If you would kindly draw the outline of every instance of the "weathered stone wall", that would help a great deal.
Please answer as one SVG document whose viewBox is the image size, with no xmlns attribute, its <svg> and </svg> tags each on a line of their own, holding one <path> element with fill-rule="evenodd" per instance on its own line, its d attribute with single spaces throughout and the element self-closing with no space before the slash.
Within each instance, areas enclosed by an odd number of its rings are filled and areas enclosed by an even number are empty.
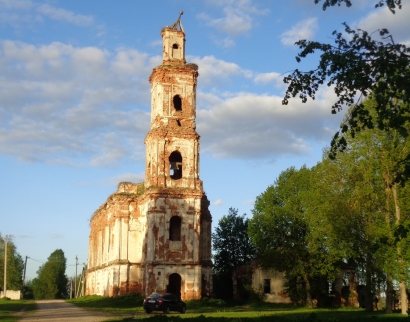
<svg viewBox="0 0 410 322">
<path fill-rule="evenodd" d="M 106 203 L 99 208 L 91 220 L 91 229 L 89 247 L 89 256 L 87 276 L 87 294 L 96 294 L 106 296 L 112 296 L 132 292 L 140 292 L 147 295 L 153 292 L 161 292 L 166 290 L 167 276 L 173 273 L 180 274 L 183 282 L 181 286 L 181 296 L 185 299 L 200 298 L 202 293 L 210 295 L 212 291 L 211 280 L 212 282 L 210 235 L 211 220 L 209 212 L 206 207 L 209 203 L 201 191 L 174 189 L 151 189 L 140 195 L 124 192 L 124 183 L 120 183 L 117 193 L 109 197 Z M 169 237 L 170 220 L 174 216 L 181 217 L 181 241 L 171 241 Z M 126 188 L 130 191 L 138 191 L 137 187 L 128 183 Z M 204 235 L 200 230 L 204 228 Z"/>
<path fill-rule="evenodd" d="M 291 299 L 284 291 L 286 279 L 285 274 L 272 270 L 264 270 L 260 268 L 256 268 L 253 272 L 252 279 L 252 286 L 254 290 L 258 292 L 263 291 L 264 280 L 269 278 L 270 282 L 270 293 L 265 293 L 265 301 L 273 303 L 283 303 L 287 304 L 291 303 Z"/>
</svg>

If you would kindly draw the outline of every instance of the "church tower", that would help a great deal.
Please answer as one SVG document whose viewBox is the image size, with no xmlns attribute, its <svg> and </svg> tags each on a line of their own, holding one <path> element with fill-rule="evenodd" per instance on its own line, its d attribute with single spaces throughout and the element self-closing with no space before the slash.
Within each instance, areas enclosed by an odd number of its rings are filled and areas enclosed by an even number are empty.
<svg viewBox="0 0 410 322">
<path fill-rule="evenodd" d="M 135 292 L 145 295 L 168 292 L 180 295 L 184 300 L 195 299 L 212 295 L 211 228 L 212 217 L 208 209 L 209 202 L 203 190 L 202 182 L 199 178 L 199 141 L 200 137 L 196 131 L 196 89 L 198 73 L 198 65 L 186 63 L 185 56 L 185 34 L 181 20 L 182 10 L 179 17 L 174 24 L 161 29 L 163 57 L 162 64 L 154 69 L 149 79 L 151 86 L 151 116 L 150 129 L 145 139 L 146 149 L 145 183 L 136 184 L 124 182 L 120 183 L 117 192 L 110 196 L 105 204 L 96 211 L 91 220 L 91 226 L 87 280 L 87 294 L 112 295 Z"/>
</svg>

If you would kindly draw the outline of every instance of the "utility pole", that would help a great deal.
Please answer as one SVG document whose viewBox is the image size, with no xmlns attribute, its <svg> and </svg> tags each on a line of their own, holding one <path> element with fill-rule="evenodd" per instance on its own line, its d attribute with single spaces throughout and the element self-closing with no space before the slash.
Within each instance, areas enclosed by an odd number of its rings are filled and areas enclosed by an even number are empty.
<svg viewBox="0 0 410 322">
<path fill-rule="evenodd" d="M 24 299 L 24 291 L 25 281 L 26 273 L 27 263 L 27 259 L 30 257 L 26 256 L 25 260 L 24 269 L 22 283 L 21 290 L 21 294 Z"/>
<path fill-rule="evenodd" d="M 25 283 L 26 272 L 27 264 L 27 259 L 30 257 L 26 256 L 25 260 L 24 271 L 23 275 L 22 288 L 23 290 Z"/>
<path fill-rule="evenodd" d="M 74 293 L 75 291 L 74 298 L 77 298 L 77 272 L 78 258 L 76 254 L 76 267 L 75 282 L 75 288 Z"/>
<path fill-rule="evenodd" d="M 70 296 L 70 300 L 72 297 L 72 278 L 70 278 L 70 290 L 69 292 Z"/>
<path fill-rule="evenodd" d="M 5 242 L 4 259 L 4 283 L 3 292 L 3 296 L 6 297 L 6 292 L 7 282 L 6 284 L 7 278 L 7 249 L 8 237 L 6 234 L 5 238 Z"/>
</svg>

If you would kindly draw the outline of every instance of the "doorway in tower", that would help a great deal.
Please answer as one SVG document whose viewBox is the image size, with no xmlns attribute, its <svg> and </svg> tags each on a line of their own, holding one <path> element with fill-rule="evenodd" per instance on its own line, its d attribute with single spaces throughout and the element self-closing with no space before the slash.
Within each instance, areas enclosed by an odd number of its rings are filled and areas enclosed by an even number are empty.
<svg viewBox="0 0 410 322">
<path fill-rule="evenodd" d="M 175 273 L 174 273 L 169 276 L 169 282 L 167 286 L 167 293 L 171 293 L 179 297 L 181 297 L 181 277 L 179 274 Z"/>
</svg>

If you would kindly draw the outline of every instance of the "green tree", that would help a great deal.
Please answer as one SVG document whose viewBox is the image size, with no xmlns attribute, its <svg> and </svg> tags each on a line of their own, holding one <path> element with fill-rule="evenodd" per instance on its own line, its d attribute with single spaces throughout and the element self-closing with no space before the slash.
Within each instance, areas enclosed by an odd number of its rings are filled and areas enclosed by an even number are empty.
<svg viewBox="0 0 410 322">
<path fill-rule="evenodd" d="M 238 298 L 237 285 L 237 270 L 242 267 L 250 263 L 255 258 L 255 248 L 251 243 L 247 232 L 249 219 L 245 217 L 247 214 L 239 215 L 237 209 L 229 208 L 228 215 L 223 216 L 219 221 L 214 233 L 212 234 L 213 246 L 213 256 L 214 270 L 216 275 L 223 278 L 228 276 L 232 280 L 233 294 L 234 299 Z"/>
<path fill-rule="evenodd" d="M 391 307 L 392 279 L 399 281 L 400 285 L 402 305 L 402 313 L 406 315 L 407 299 L 406 286 L 409 279 L 408 273 L 409 267 L 408 245 L 409 241 L 407 234 L 410 223 L 406 215 L 409 211 L 409 205 L 408 196 L 410 192 L 409 185 L 401 176 L 403 163 L 400 161 L 410 153 L 410 140 L 397 129 L 388 128 L 381 130 L 376 128 L 371 130 L 363 130 L 353 138 L 346 134 L 346 149 L 345 153 L 338 155 L 334 161 L 327 161 L 327 173 L 338 172 L 338 177 L 344 179 L 344 183 L 339 183 L 338 190 L 349 190 L 349 197 L 346 202 L 348 211 L 343 214 L 347 217 L 342 220 L 346 223 L 354 222 L 357 228 L 353 230 L 350 226 L 349 231 L 356 231 L 361 233 L 352 239 L 355 243 L 351 250 L 355 249 L 366 255 L 365 266 L 367 290 L 369 299 L 374 288 L 372 284 L 372 278 L 376 272 L 384 272 L 387 276 L 386 304 L 388 304 L 387 311 L 391 313 Z M 364 108 L 371 117 L 376 113 L 377 102 L 371 98 L 362 103 Z M 366 309 L 371 310 L 373 305 L 369 300 Z M 402 125 L 409 130 L 409 121 Z M 340 169 L 344 169 L 342 174 Z"/>
<path fill-rule="evenodd" d="M 330 224 L 320 212 L 326 211 L 326 207 L 321 208 L 321 197 L 318 190 L 312 186 L 312 171 L 304 166 L 299 171 L 292 167 L 282 172 L 273 185 L 268 187 L 266 191 L 257 197 L 253 211 L 253 217 L 250 222 L 248 231 L 252 242 L 257 247 L 257 256 L 265 268 L 272 268 L 281 272 L 286 272 L 289 278 L 302 278 L 305 288 L 308 306 L 312 306 L 312 280 L 324 276 L 334 276 L 337 262 L 340 260 L 341 254 L 336 246 L 330 245 L 333 240 L 329 238 Z"/>
<path fill-rule="evenodd" d="M 318 66 L 312 70 L 303 72 L 297 69 L 283 79 L 289 85 L 282 103 L 288 105 L 288 100 L 297 95 L 305 102 L 310 98 L 315 99 L 316 93 L 321 85 L 334 86 L 334 91 L 337 96 L 337 100 L 332 106 L 332 113 L 336 113 L 347 106 L 353 106 L 339 131 L 335 134 L 331 143 L 330 157 L 335 157 L 337 152 L 345 150 L 347 146 L 346 137 L 342 134 L 348 132 L 354 137 L 359 130 L 377 128 L 381 130 L 392 129 L 399 131 L 401 135 L 407 137 L 409 133 L 406 124 L 410 119 L 410 49 L 403 44 L 396 43 L 387 30 L 382 28 L 376 31 L 354 30 L 344 23 L 345 29 L 348 37 L 337 31 L 333 31 L 335 45 L 305 40 L 299 40 L 296 44 L 301 50 L 295 59 L 299 62 L 309 55 L 317 52 L 321 52 Z M 376 7 L 387 6 L 393 14 L 402 7 L 401 0 L 381 0 L 376 2 Z M 406 154 L 401 161 L 404 165 L 398 178 L 407 178 L 410 174 L 410 155 Z M 363 104 L 363 98 L 367 97 L 371 93 L 376 103 L 375 113 L 370 114 Z M 322 5 L 324 10 L 330 6 L 345 4 L 350 7 L 354 1 L 348 0 L 325 0 Z M 379 39 L 374 39 L 373 32 L 377 32 Z M 319 4 L 320 0 L 314 1 Z"/>
<path fill-rule="evenodd" d="M 24 262 L 21 255 L 18 253 L 12 237 L 9 236 L 7 246 L 7 289 L 12 290 L 20 290 L 22 286 L 22 278 L 24 267 Z M 0 235 L 0 287 L 2 290 L 4 283 L 4 257 L 5 242 L 4 238 Z"/>
<path fill-rule="evenodd" d="M 47 262 L 42 265 L 37 272 L 38 276 L 37 278 L 33 279 L 31 286 L 32 287 L 35 299 L 46 299 L 65 298 L 67 294 L 67 290 L 68 280 L 65 274 L 66 266 L 66 259 L 64 253 L 61 249 L 57 249 L 49 256 Z"/>
</svg>

